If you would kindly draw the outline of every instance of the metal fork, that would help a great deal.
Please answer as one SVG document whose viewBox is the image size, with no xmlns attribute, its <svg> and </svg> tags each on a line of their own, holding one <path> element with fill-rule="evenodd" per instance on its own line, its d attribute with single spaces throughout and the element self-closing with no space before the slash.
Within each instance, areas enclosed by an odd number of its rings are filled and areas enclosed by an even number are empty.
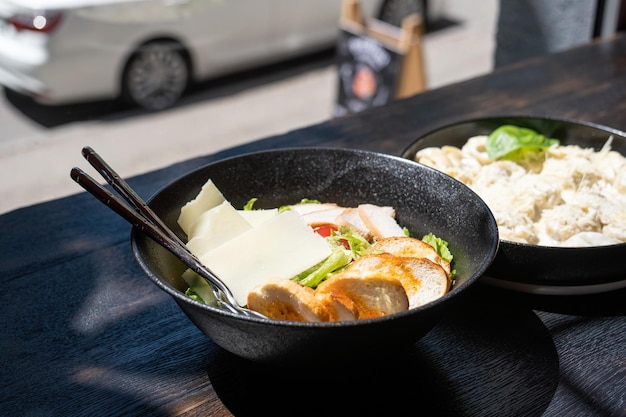
<svg viewBox="0 0 626 417">
<path fill-rule="evenodd" d="M 97 182 L 80 168 L 74 167 L 70 173 L 71 178 L 104 204 L 177 257 L 187 266 L 208 282 L 220 307 L 233 313 L 245 315 L 250 317 L 267 318 L 263 315 L 240 306 L 230 290 L 211 270 L 201 263 L 195 255 L 189 251 L 187 247 L 173 231 L 165 224 L 139 195 L 90 147 L 86 146 L 82 149 L 82 153 L 85 158 L 122 197 L 129 204 L 127 204 Z"/>
</svg>

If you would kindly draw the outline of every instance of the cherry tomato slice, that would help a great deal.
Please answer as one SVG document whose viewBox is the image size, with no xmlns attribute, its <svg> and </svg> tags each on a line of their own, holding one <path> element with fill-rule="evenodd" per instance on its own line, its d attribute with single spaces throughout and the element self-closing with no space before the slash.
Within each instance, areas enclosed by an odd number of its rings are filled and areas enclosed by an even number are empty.
<svg viewBox="0 0 626 417">
<path fill-rule="evenodd" d="M 327 225 L 315 226 L 314 231 L 323 237 L 329 237 L 333 231 L 337 231 L 338 227 L 334 225 L 329 224 Z"/>
<path fill-rule="evenodd" d="M 322 225 L 314 227 L 314 231 L 323 237 L 330 237 L 333 231 L 338 231 L 338 227 L 336 225 L 330 224 L 326 224 L 328 225 Z M 341 244 L 347 249 L 349 250 L 350 248 L 348 241 L 344 239 L 340 239 Z"/>
</svg>

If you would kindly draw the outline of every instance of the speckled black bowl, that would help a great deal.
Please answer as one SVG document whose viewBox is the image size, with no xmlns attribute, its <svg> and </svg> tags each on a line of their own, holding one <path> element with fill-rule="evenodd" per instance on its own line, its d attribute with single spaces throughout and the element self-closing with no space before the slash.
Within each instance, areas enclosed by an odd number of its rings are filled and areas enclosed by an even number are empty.
<svg viewBox="0 0 626 417">
<path fill-rule="evenodd" d="M 551 295 L 572 295 L 604 292 L 626 287 L 626 267 L 623 260 L 626 256 L 626 243 L 606 246 L 578 248 L 550 247 L 525 244 L 502 240 L 495 260 L 486 273 L 483 282 L 507 289 L 529 293 Z M 449 145 L 460 147 L 472 136 L 488 134 L 503 124 L 510 124 L 533 129 L 547 136 L 559 139 L 563 145 L 574 144 L 599 150 L 611 135 L 613 136 L 612 149 L 626 155 L 626 133 L 601 125 L 585 122 L 565 119 L 525 116 L 502 116 L 461 121 L 432 131 L 418 138 L 405 149 L 401 156 L 413 160 L 419 149 Z"/>
<path fill-rule="evenodd" d="M 148 276 L 155 284 L 172 296 L 191 321 L 216 343 L 236 355 L 256 361 L 288 363 L 335 360 L 360 355 L 368 355 L 410 344 L 428 332 L 454 301 L 464 294 L 484 272 L 495 257 L 499 241 L 495 219 L 483 201 L 465 185 L 437 171 L 399 157 L 355 150 L 312 148 L 297 148 L 248 154 L 213 163 L 188 174 L 162 189 L 148 203 L 170 227 L 183 236 L 176 222 L 181 207 L 196 196 L 203 184 L 210 178 L 236 208 L 241 208 L 252 197 L 259 198 L 254 207 L 271 208 L 309 198 L 351 206 L 364 203 L 394 206 L 398 221 L 418 237 L 429 232 L 447 240 L 455 257 L 453 265 L 457 272 L 455 285 L 447 295 L 425 306 L 382 318 L 334 323 L 301 323 L 242 317 L 192 300 L 183 294 L 187 286 L 180 277 L 185 267 L 171 254 L 140 232 L 134 230 L 131 237 L 132 250 L 137 260 Z"/>
</svg>

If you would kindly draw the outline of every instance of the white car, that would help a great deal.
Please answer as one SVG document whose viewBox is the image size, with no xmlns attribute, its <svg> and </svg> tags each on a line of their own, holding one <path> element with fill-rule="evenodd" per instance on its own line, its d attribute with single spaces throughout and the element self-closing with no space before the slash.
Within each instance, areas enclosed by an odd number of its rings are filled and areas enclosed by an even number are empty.
<svg viewBox="0 0 626 417">
<path fill-rule="evenodd" d="M 0 85 L 32 97 L 42 104 L 62 104 L 89 100 L 122 98 L 135 105 L 154 110 L 170 107 L 179 99 L 191 83 L 232 72 L 332 46 L 336 39 L 342 4 L 340 0 L 21 0 L 0 0 Z M 397 6 L 407 0 L 361 0 L 361 6 L 365 16 L 379 17 L 402 8 Z"/>
</svg>

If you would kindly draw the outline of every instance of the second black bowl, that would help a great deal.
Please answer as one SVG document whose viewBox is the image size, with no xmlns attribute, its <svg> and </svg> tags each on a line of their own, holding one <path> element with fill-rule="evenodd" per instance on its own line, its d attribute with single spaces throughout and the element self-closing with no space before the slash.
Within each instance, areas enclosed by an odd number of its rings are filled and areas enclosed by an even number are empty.
<svg viewBox="0 0 626 417">
<path fill-rule="evenodd" d="M 561 295 L 598 293 L 626 287 L 626 267 L 623 260 L 626 255 L 626 243 L 606 246 L 584 247 L 550 247 L 525 244 L 502 240 L 496 258 L 482 279 L 486 283 L 505 288 L 528 293 Z M 446 145 L 461 147 L 469 138 L 479 135 L 487 135 L 500 126 L 508 124 L 529 128 L 549 137 L 559 139 L 562 145 L 577 145 L 598 150 L 603 146 L 609 137 L 613 135 L 612 149 L 626 156 L 626 133 L 608 127 L 586 122 L 563 119 L 527 116 L 504 116 L 466 120 L 436 129 L 418 138 L 403 151 L 402 156 L 412 161 L 419 150 L 429 147 L 440 147 Z"/>
</svg>

